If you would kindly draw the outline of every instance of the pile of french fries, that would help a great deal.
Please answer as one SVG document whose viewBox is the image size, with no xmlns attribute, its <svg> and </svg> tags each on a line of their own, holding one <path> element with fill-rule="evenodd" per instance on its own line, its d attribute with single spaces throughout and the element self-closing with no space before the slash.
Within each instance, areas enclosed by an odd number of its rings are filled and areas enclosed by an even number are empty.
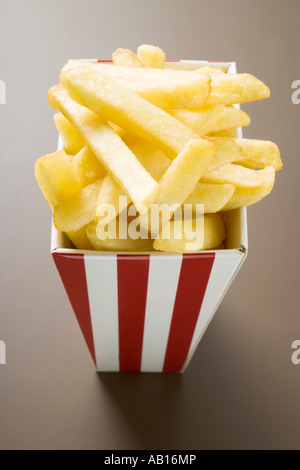
<svg viewBox="0 0 300 470">
<path fill-rule="evenodd" d="M 204 66 L 192 71 L 172 69 L 165 66 L 165 54 L 160 48 L 148 45 L 138 47 L 137 54 L 125 49 L 117 49 L 112 56 L 112 63 L 91 62 L 72 60 L 61 70 L 60 83 L 49 90 L 48 97 L 51 107 L 60 112 L 53 117 L 63 143 L 63 149 L 38 159 L 35 166 L 35 176 L 53 212 L 54 225 L 58 230 L 66 233 L 76 248 L 87 250 L 146 252 L 155 250 L 180 253 L 226 247 L 226 230 L 223 216 L 224 212 L 256 203 L 269 194 L 274 184 L 276 171 L 283 168 L 278 147 L 269 141 L 236 138 L 236 128 L 250 124 L 249 115 L 233 105 L 268 98 L 270 94 L 268 87 L 254 76 L 247 74 L 227 74 L 220 69 Z M 177 216 L 186 205 L 192 208 L 188 219 Z M 196 238 L 196 231 L 200 225 L 204 236 Z M 164 205 L 168 210 L 160 210 Z"/>
</svg>

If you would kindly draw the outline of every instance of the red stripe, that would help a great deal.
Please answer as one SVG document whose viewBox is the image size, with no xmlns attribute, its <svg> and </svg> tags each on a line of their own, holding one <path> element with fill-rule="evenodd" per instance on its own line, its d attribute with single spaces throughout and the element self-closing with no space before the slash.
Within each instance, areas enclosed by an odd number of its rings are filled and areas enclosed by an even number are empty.
<svg viewBox="0 0 300 470">
<path fill-rule="evenodd" d="M 89 300 L 84 261 L 84 255 L 73 255 L 53 253 L 53 258 L 67 293 L 82 332 L 92 357 L 96 365 L 96 361 L 93 336 L 89 303 Z"/>
<path fill-rule="evenodd" d="M 186 360 L 198 318 L 208 282 L 215 257 L 214 253 L 201 254 L 183 255 L 182 263 L 178 286 L 170 329 L 164 364 L 163 372 L 179 372 L 182 368 Z"/>
<path fill-rule="evenodd" d="M 112 62 L 112 59 L 98 59 L 97 62 Z"/>
<path fill-rule="evenodd" d="M 141 365 L 143 337 L 145 316 L 149 267 L 150 258 L 149 255 L 139 255 L 135 256 L 127 255 L 117 255 L 118 284 L 119 325 L 119 349 L 120 371 L 133 372 L 139 372 Z"/>
</svg>

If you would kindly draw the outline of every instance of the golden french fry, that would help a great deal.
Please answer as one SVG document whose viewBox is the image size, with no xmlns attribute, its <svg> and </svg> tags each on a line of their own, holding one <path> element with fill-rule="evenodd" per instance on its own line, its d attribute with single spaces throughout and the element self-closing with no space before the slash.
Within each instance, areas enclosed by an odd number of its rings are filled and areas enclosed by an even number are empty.
<svg viewBox="0 0 300 470">
<path fill-rule="evenodd" d="M 81 133 L 89 147 L 126 193 L 135 204 L 141 204 L 149 208 L 151 204 L 155 199 L 158 191 L 158 184 L 146 171 L 123 141 L 103 119 L 98 115 L 81 106 L 69 98 L 64 88 L 60 85 L 52 88 L 48 93 L 49 102 L 52 107 L 57 108 L 68 118 L 77 131 Z"/>
<path fill-rule="evenodd" d="M 72 164 L 76 174 L 82 185 L 82 186 L 86 186 L 95 182 L 100 179 L 103 179 L 106 173 L 105 169 L 93 152 L 92 152 L 86 144 L 72 160 Z"/>
<path fill-rule="evenodd" d="M 173 109 L 169 111 L 169 113 L 188 127 L 200 137 L 207 135 L 217 124 L 221 117 L 225 106 L 223 105 L 218 105 L 212 106 L 204 104 L 202 107 L 193 109 Z"/>
<path fill-rule="evenodd" d="M 208 172 L 212 170 L 216 170 L 223 166 L 232 162 L 240 158 L 242 154 L 240 147 L 237 143 L 234 138 L 210 137 L 205 138 L 214 145 L 215 149 L 215 153 L 214 158 L 209 167 L 206 172 Z"/>
<path fill-rule="evenodd" d="M 72 165 L 72 163 L 65 151 L 58 151 L 40 158 L 36 161 L 35 168 L 35 176 L 40 187 L 50 207 L 53 208 L 55 204 L 79 192 L 82 188 L 82 184 L 76 175 Z"/>
<path fill-rule="evenodd" d="M 211 80 L 209 74 L 195 74 L 191 76 L 181 78 L 153 80 L 116 80 L 120 85 L 134 92 L 152 104 L 163 109 L 182 108 L 197 108 L 202 106 L 206 101 L 209 95 L 211 87 L 210 86 Z"/>
<path fill-rule="evenodd" d="M 184 219 L 184 221 L 177 220 L 169 222 L 170 226 L 170 238 L 163 238 L 163 230 L 157 237 L 153 244 L 154 249 L 168 252 L 181 253 L 212 249 L 219 246 L 224 240 L 226 236 L 226 231 L 224 223 L 221 217 L 217 214 L 209 214 L 195 218 L 191 221 Z"/>
<path fill-rule="evenodd" d="M 146 141 L 143 139 L 135 139 L 133 142 L 128 144 L 131 150 L 142 165 L 153 178 L 157 181 L 161 178 L 166 169 L 170 166 L 171 160 L 158 148 L 150 142 Z"/>
<path fill-rule="evenodd" d="M 223 106 L 223 112 L 216 124 L 208 131 L 211 132 L 217 132 L 222 130 L 229 129 L 246 126 L 250 125 L 250 118 L 245 112 L 240 109 L 236 108 L 233 106 Z"/>
<path fill-rule="evenodd" d="M 242 139 L 238 138 L 234 140 L 241 147 L 242 157 L 234 162 L 237 164 L 241 164 L 250 168 L 263 168 L 267 166 L 271 165 L 276 171 L 282 169 L 282 163 L 279 150 L 277 145 L 273 142 L 269 141 L 250 139 Z"/>
<path fill-rule="evenodd" d="M 195 213 L 196 204 L 204 204 L 204 213 L 214 213 L 219 211 L 230 201 L 235 190 L 235 186 L 230 184 L 220 184 L 198 183 L 193 191 L 184 202 L 184 204 L 193 204 L 193 213 Z"/>
<path fill-rule="evenodd" d="M 237 187 L 234 192 L 231 198 L 225 205 L 221 210 L 223 211 L 228 210 L 249 206 L 258 202 L 265 197 L 270 193 L 274 185 L 275 179 L 275 169 L 271 166 L 269 166 L 264 169 L 264 179 L 263 183 L 259 186 L 255 187 Z"/>
<path fill-rule="evenodd" d="M 97 197 L 101 183 L 102 182 L 97 182 L 83 188 L 80 192 L 58 203 L 54 208 L 53 219 L 55 227 L 59 230 L 65 232 L 76 231 L 93 220 Z"/>
<path fill-rule="evenodd" d="M 84 226 L 79 229 L 75 231 L 70 231 L 66 233 L 69 238 L 77 249 L 86 250 L 93 250 L 93 247 L 90 242 L 87 236 L 86 231 L 86 226 Z"/>
<path fill-rule="evenodd" d="M 207 66 L 203 66 L 196 70 L 198 70 L 203 73 L 215 74 L 224 74 L 225 72 L 221 69 L 217 67 Z"/>
<path fill-rule="evenodd" d="M 140 60 L 131 50 L 119 48 L 112 54 L 112 58 L 113 64 L 118 66 L 133 67 L 142 67 L 143 65 Z"/>
<path fill-rule="evenodd" d="M 168 222 L 176 210 L 187 198 L 194 189 L 200 177 L 211 162 L 214 154 L 214 147 L 208 141 L 198 138 L 188 142 L 181 153 L 172 162 L 159 181 L 159 192 L 154 205 L 149 212 L 140 216 L 139 220 L 141 228 L 146 231 L 151 231 L 152 238 L 156 237 L 160 230 L 160 226 Z M 149 224 L 149 218 L 151 218 L 151 224 Z M 160 212 L 164 208 L 168 209 Z"/>
<path fill-rule="evenodd" d="M 212 74 L 211 93 L 207 100 L 207 104 L 215 105 L 220 103 L 228 105 L 249 102 L 264 99 L 270 97 L 270 90 L 265 84 L 252 75 L 248 74 Z"/>
<path fill-rule="evenodd" d="M 157 149 L 153 144 L 142 139 L 135 139 L 128 143 L 131 150 L 143 166 L 155 180 L 159 180 L 171 162 L 161 150 Z M 101 225 L 104 211 L 104 205 L 110 204 L 114 207 L 116 216 L 119 214 L 119 201 L 121 196 L 125 196 L 124 192 L 118 184 L 112 179 L 110 175 L 107 175 L 104 179 L 99 192 L 96 208 L 95 217 L 98 223 Z M 132 201 L 127 199 L 128 204 Z M 112 218 L 114 217 L 112 213 Z"/>
<path fill-rule="evenodd" d="M 220 184 L 227 183 L 232 184 L 238 187 L 249 188 L 254 188 L 262 185 L 266 176 L 267 171 L 268 173 L 267 167 L 261 170 L 256 171 L 239 165 L 229 163 L 229 164 L 223 166 L 213 170 L 206 171 L 201 178 L 200 182 L 213 183 Z"/>
<path fill-rule="evenodd" d="M 144 67 L 157 68 L 161 69 L 164 68 L 164 67 L 166 56 L 162 49 L 156 46 L 150 45 L 142 45 L 138 47 L 137 52 L 137 56 Z"/>
<path fill-rule="evenodd" d="M 143 239 L 139 238 L 135 240 L 130 238 L 128 234 L 128 229 L 127 222 L 119 218 L 114 221 L 110 222 L 112 232 L 112 236 L 115 228 L 115 238 L 108 238 L 102 239 L 98 237 L 96 228 L 97 228 L 95 221 L 90 222 L 87 226 L 86 232 L 89 240 L 95 250 L 116 251 L 145 252 L 152 251 L 152 240 L 148 239 Z M 124 239 L 119 238 L 119 231 L 120 229 L 124 231 L 127 235 Z"/>
<path fill-rule="evenodd" d="M 158 108 L 131 91 L 123 87 L 103 74 L 97 72 L 93 67 L 86 63 L 82 66 L 67 70 L 61 74 L 61 79 L 71 97 L 83 105 L 130 132 L 151 141 L 173 158 L 179 153 L 187 142 L 197 136 L 188 128 L 176 119 L 159 108 Z"/>
<path fill-rule="evenodd" d="M 211 137 L 219 137 L 236 138 L 237 136 L 237 130 L 236 128 L 232 128 L 230 129 L 224 129 L 219 131 L 211 132 L 208 135 Z"/>
<path fill-rule="evenodd" d="M 74 128 L 72 125 L 64 115 L 60 113 L 56 113 L 54 116 L 54 121 L 57 129 L 61 137 L 63 144 L 64 149 L 67 154 L 72 155 L 76 155 L 81 149 L 85 144 L 84 140 L 78 132 Z"/>
</svg>

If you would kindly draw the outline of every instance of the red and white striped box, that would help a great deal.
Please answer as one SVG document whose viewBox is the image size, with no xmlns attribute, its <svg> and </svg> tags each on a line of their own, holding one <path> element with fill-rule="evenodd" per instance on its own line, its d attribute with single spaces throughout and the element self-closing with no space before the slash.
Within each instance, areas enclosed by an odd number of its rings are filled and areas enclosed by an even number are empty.
<svg viewBox="0 0 300 470">
<path fill-rule="evenodd" d="M 74 249 L 66 234 L 57 231 L 52 225 L 51 252 L 91 355 L 98 371 L 105 372 L 183 372 L 190 360 L 199 342 L 233 279 L 244 261 L 247 253 L 247 227 L 246 208 L 229 211 L 226 216 L 227 234 L 226 249 L 184 254 L 173 254 L 154 252 L 144 254 L 103 252 Z M 191 70 L 209 62 L 203 61 L 177 61 L 168 63 L 166 67 Z M 236 73 L 236 64 L 232 63 L 209 63 L 209 65 L 219 67 L 230 73 Z"/>
</svg>

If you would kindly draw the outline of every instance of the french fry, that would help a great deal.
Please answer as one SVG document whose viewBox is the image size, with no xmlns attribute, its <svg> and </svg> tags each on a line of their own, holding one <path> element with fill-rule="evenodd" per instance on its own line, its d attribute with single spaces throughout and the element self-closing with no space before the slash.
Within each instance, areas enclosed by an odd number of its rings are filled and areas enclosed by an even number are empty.
<svg viewBox="0 0 300 470">
<path fill-rule="evenodd" d="M 212 183 L 221 184 L 227 183 L 232 184 L 238 187 L 249 188 L 254 188 L 262 185 L 264 181 L 266 173 L 268 172 L 267 167 L 261 170 L 257 171 L 243 167 L 244 166 L 229 163 L 229 164 L 223 166 L 212 170 L 205 171 L 201 178 L 200 182 Z"/>
<path fill-rule="evenodd" d="M 267 98 L 270 96 L 270 90 L 265 84 L 252 75 L 248 74 L 212 74 L 211 93 L 207 100 L 207 104 L 214 105 L 219 103 L 228 105 L 240 103 L 244 103 Z"/>
<path fill-rule="evenodd" d="M 137 139 L 128 144 L 131 150 L 142 165 L 153 178 L 157 181 L 161 178 L 166 169 L 171 165 L 171 161 L 163 152 L 150 142 L 146 141 L 143 139 Z"/>
<path fill-rule="evenodd" d="M 138 47 L 137 52 L 137 56 L 144 67 L 157 68 L 161 69 L 164 68 L 165 61 L 166 57 L 164 52 L 163 51 L 163 50 L 156 46 L 150 45 L 142 45 Z"/>
<path fill-rule="evenodd" d="M 184 202 L 184 204 L 193 204 L 193 213 L 195 213 L 196 204 L 204 204 L 204 213 L 214 213 L 219 211 L 230 201 L 235 190 L 235 186 L 230 184 L 220 184 L 198 183 L 193 191 Z"/>
<path fill-rule="evenodd" d="M 140 60 L 133 52 L 128 49 L 126 49 L 118 48 L 112 55 L 112 60 L 114 65 L 116 65 L 128 67 L 141 67 L 143 66 Z"/>
<path fill-rule="evenodd" d="M 177 154 L 181 151 L 186 143 L 197 136 L 187 127 L 170 115 L 163 111 L 129 90 L 121 86 L 116 82 L 99 73 L 87 63 L 82 66 L 67 70 L 61 74 L 61 79 L 71 97 L 83 105 L 130 132 L 151 141 L 163 150 L 171 158 L 175 158 Z"/>
<path fill-rule="evenodd" d="M 245 112 L 240 109 L 236 108 L 232 106 L 223 106 L 223 112 L 216 124 L 214 124 L 208 132 L 215 132 L 223 130 L 246 126 L 250 125 L 250 118 Z"/>
<path fill-rule="evenodd" d="M 221 69 L 217 67 L 207 66 L 203 66 L 196 70 L 200 71 L 199 72 L 212 74 L 224 74 L 225 72 Z"/>
<path fill-rule="evenodd" d="M 276 144 L 270 141 L 259 140 L 253 139 L 242 139 L 238 138 L 234 141 L 240 146 L 242 154 L 242 158 L 235 161 L 236 164 L 240 164 L 246 166 L 250 168 L 263 168 L 267 166 L 271 165 L 276 171 L 282 169 L 282 163 L 279 150 Z"/>
<path fill-rule="evenodd" d="M 223 113 L 224 105 L 218 105 L 212 106 L 204 104 L 202 107 L 193 109 L 173 109 L 169 111 L 169 113 L 188 127 L 199 136 L 204 136 L 208 134 L 211 130 L 215 128 Z"/>
<path fill-rule="evenodd" d="M 82 227 L 76 231 L 70 231 L 66 233 L 69 238 L 77 249 L 84 250 L 93 250 L 93 247 L 90 242 L 87 236 L 86 231 L 86 226 Z"/>
<path fill-rule="evenodd" d="M 35 176 L 42 191 L 50 207 L 52 208 L 59 202 L 64 200 L 80 191 L 82 187 L 82 184 L 76 175 L 72 165 L 72 163 L 65 151 L 58 151 L 40 158 L 36 161 L 35 168 Z"/>
<path fill-rule="evenodd" d="M 65 232 L 76 231 L 80 229 L 85 225 L 86 225 L 93 220 L 97 197 L 101 182 L 101 181 L 84 187 L 80 192 L 57 204 L 54 208 L 53 219 L 55 227 L 59 230 Z"/>
<path fill-rule="evenodd" d="M 82 185 L 82 186 L 86 186 L 95 182 L 100 179 L 103 179 L 106 173 L 105 167 L 101 164 L 99 160 L 86 144 L 72 160 L 72 164 L 76 174 Z"/>
<path fill-rule="evenodd" d="M 209 95 L 211 87 L 210 86 L 211 80 L 209 74 L 195 74 L 190 76 L 181 78 L 153 80 L 118 80 L 117 82 L 122 86 L 134 92 L 152 104 L 166 110 L 174 108 L 180 109 L 185 108 L 197 108 L 202 106 L 206 101 Z"/>
<path fill-rule="evenodd" d="M 165 172 L 159 182 L 159 192 L 155 201 L 156 209 L 160 206 L 164 205 L 169 209 L 161 213 L 161 217 L 152 217 L 153 213 L 153 206 L 149 212 L 140 216 L 139 220 L 141 228 L 146 231 L 151 231 L 152 238 L 156 237 L 160 230 L 160 224 L 162 226 L 170 220 L 177 207 L 183 203 L 194 189 L 201 175 L 209 165 L 212 160 L 214 153 L 214 147 L 208 141 L 201 139 L 194 139 L 187 143 L 183 150 L 171 164 Z M 149 218 L 151 218 L 151 224 L 149 224 Z"/>
<path fill-rule="evenodd" d="M 95 250 L 116 251 L 144 252 L 152 251 L 152 240 L 148 239 L 144 239 L 138 238 L 136 241 L 127 236 L 127 238 L 123 239 L 119 239 L 118 235 L 121 224 L 123 226 L 123 230 L 127 233 L 127 223 L 123 220 L 117 217 L 116 222 L 116 237 L 112 238 L 100 239 L 97 234 L 95 221 L 90 222 L 87 226 L 86 230 L 87 236 L 91 244 Z"/>
<path fill-rule="evenodd" d="M 142 204 L 146 207 L 150 207 L 151 203 L 154 201 L 158 191 L 158 184 L 145 170 L 122 140 L 113 130 L 101 117 L 81 106 L 69 98 L 64 88 L 60 85 L 52 88 L 48 93 L 48 98 L 51 106 L 60 110 L 69 120 L 75 128 L 83 137 L 90 148 L 97 157 L 135 204 Z"/>
<path fill-rule="evenodd" d="M 170 164 L 171 162 L 162 151 L 158 149 L 152 144 L 142 139 L 134 139 L 132 142 L 128 143 L 129 147 L 136 157 L 153 178 L 158 181 Z M 112 179 L 110 175 L 107 175 L 104 179 L 99 192 L 96 208 L 95 217 L 98 223 L 102 225 L 102 215 L 104 211 L 103 208 L 105 204 L 111 204 L 114 208 L 117 216 L 119 213 L 119 197 L 126 195 L 119 185 Z M 128 204 L 131 202 L 128 198 Z"/>
<path fill-rule="evenodd" d="M 242 207 L 249 206 L 258 202 L 265 197 L 271 192 L 274 185 L 275 179 L 275 169 L 271 166 L 269 166 L 264 169 L 264 179 L 263 183 L 259 186 L 255 187 L 237 187 L 234 192 L 231 198 L 225 205 L 221 210 L 224 211 L 236 209 Z"/>
<path fill-rule="evenodd" d="M 242 155 L 240 146 L 237 144 L 236 140 L 232 138 L 212 137 L 206 137 L 206 139 L 214 145 L 216 151 L 214 158 L 206 172 L 219 169 L 219 168 L 236 160 L 241 158 L 241 154 Z"/>
<path fill-rule="evenodd" d="M 226 236 L 226 231 L 224 223 L 221 217 L 217 214 L 208 214 L 201 217 L 194 218 L 190 224 L 185 221 L 182 223 L 180 220 L 170 221 L 170 238 L 163 238 L 163 232 L 161 232 L 153 243 L 153 247 L 155 250 L 178 253 L 183 253 L 187 252 L 212 249 L 220 245 L 224 240 Z M 177 233 L 181 233 L 180 238 L 175 238 L 174 234 Z M 199 236 L 200 232 L 203 236 Z"/>
<path fill-rule="evenodd" d="M 236 138 L 237 136 L 237 130 L 236 128 L 232 128 L 230 129 L 224 129 L 219 131 L 211 132 L 208 135 L 211 137 L 219 137 Z"/>
<path fill-rule="evenodd" d="M 54 116 L 54 121 L 57 129 L 61 137 L 63 144 L 64 149 L 67 154 L 72 155 L 76 155 L 81 149 L 85 144 L 84 140 L 78 132 L 74 128 L 68 120 L 64 115 L 60 113 L 56 113 Z"/>
</svg>

